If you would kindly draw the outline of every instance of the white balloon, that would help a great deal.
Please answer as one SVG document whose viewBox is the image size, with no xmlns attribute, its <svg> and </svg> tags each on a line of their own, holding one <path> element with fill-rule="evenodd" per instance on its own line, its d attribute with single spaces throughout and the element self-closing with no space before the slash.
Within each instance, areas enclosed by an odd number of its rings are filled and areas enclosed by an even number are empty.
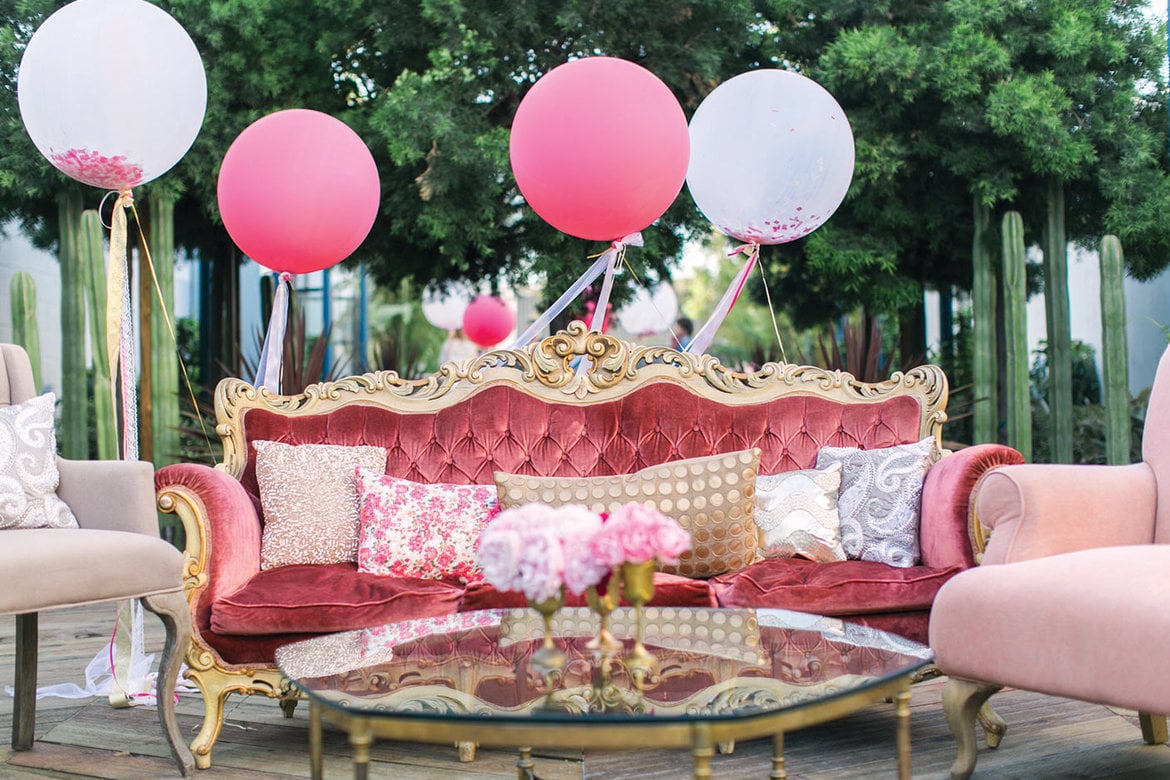
<svg viewBox="0 0 1170 780">
<path fill-rule="evenodd" d="M 453 330 L 462 328 L 465 311 L 477 292 L 469 282 L 451 282 L 444 288 L 432 282 L 424 289 L 421 306 L 425 318 L 435 327 L 445 330 Z"/>
<path fill-rule="evenodd" d="M 18 101 L 25 127 L 37 148 L 57 169 L 85 184 L 119 191 L 150 181 L 173 167 L 189 149 L 200 129 L 206 106 L 206 79 L 200 55 L 184 28 L 163 10 L 143 0 L 77 0 L 52 13 L 36 31 L 25 50 L 18 74 Z"/>
<path fill-rule="evenodd" d="M 678 313 L 678 298 L 672 286 L 664 282 L 649 290 L 642 286 L 638 288 L 633 298 L 620 309 L 617 314 L 619 324 L 623 330 L 632 335 L 643 335 L 665 331 L 673 324 Z"/>
<path fill-rule="evenodd" d="M 766 69 L 740 74 L 718 86 L 701 103 L 690 122 L 691 150 L 687 183 L 697 206 L 719 230 L 746 243 L 779 244 L 802 238 L 824 223 L 841 203 L 849 187 L 854 165 L 854 142 L 848 119 L 836 100 L 815 81 L 789 71 Z"/>
</svg>

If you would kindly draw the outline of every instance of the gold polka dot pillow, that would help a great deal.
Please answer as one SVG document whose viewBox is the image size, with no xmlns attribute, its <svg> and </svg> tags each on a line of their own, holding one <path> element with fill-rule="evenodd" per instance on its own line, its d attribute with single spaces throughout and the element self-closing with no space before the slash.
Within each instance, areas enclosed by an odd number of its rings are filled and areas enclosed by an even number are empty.
<svg viewBox="0 0 1170 780">
<path fill-rule="evenodd" d="M 261 540 L 261 569 L 267 569 L 297 564 L 326 564 L 357 560 L 359 498 L 355 472 L 358 466 L 381 474 L 385 472 L 387 452 L 383 447 L 316 444 L 293 445 L 272 441 L 258 440 L 253 442 L 256 453 L 256 471 L 264 522 Z"/>
<path fill-rule="evenodd" d="M 671 462 L 645 468 L 633 474 L 595 477 L 540 477 L 499 472 L 494 474 L 501 509 L 514 508 L 529 502 L 539 502 L 554 506 L 572 503 L 582 504 L 594 511 L 609 512 L 626 503 L 635 502 L 647 503 L 676 520 L 692 536 L 692 550 L 683 555 L 676 566 L 661 566 L 662 571 L 698 578 L 707 578 L 746 567 L 756 560 L 759 536 L 754 519 L 755 483 L 760 454 L 758 448 Z"/>
</svg>

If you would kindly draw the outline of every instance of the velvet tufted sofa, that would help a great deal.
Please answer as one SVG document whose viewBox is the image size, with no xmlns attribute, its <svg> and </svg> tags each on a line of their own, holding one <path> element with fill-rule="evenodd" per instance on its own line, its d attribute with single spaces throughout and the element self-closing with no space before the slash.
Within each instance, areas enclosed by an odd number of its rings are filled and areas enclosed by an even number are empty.
<svg viewBox="0 0 1170 780">
<path fill-rule="evenodd" d="M 412 381 L 384 371 L 313 386 L 300 396 L 278 396 L 235 379 L 224 380 L 216 390 L 217 431 L 224 445 L 224 461 L 215 467 L 178 463 L 156 472 L 159 510 L 179 515 L 186 531 L 186 584 L 196 630 L 187 658 L 189 678 L 201 689 L 206 709 L 203 727 L 191 745 L 199 766 L 206 768 L 223 720 L 224 701 L 231 691 L 280 698 L 288 714 L 296 702 L 273 662 L 275 648 L 304 637 L 487 606 L 511 605 L 516 597 L 494 592 L 488 585 L 361 574 L 354 563 L 260 568 L 261 512 L 252 441 L 265 440 L 296 444 L 378 445 L 387 450 L 386 473 L 416 482 L 492 484 L 494 471 L 543 476 L 596 476 L 624 474 L 673 460 L 759 448 L 761 475 L 812 467 L 822 446 L 877 448 L 941 438 L 947 395 L 946 377 L 937 367 L 923 366 L 879 384 L 861 384 L 846 374 L 805 366 L 769 364 L 751 375 L 725 369 L 714 357 L 622 342 L 574 323 L 565 331 L 523 348 L 490 352 L 471 361 L 444 364 L 435 375 Z M 778 607 L 842 617 L 925 641 L 933 596 L 948 578 L 976 563 L 978 539 L 969 516 L 968 498 L 977 479 L 992 466 L 1022 462 L 1018 453 L 1004 446 L 984 445 L 938 455 L 922 489 L 919 564 L 903 569 L 860 559 L 820 564 L 799 558 L 767 559 L 705 581 L 657 573 L 655 603 L 682 606 Z"/>
</svg>

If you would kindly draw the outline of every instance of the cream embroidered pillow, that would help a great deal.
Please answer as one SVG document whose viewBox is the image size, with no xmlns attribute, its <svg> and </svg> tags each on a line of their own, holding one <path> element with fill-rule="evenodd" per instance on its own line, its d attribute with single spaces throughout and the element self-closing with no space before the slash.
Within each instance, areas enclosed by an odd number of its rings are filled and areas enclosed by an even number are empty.
<svg viewBox="0 0 1170 780">
<path fill-rule="evenodd" d="M 841 520 L 842 545 L 848 558 L 882 562 L 897 567 L 909 567 L 916 564 L 920 556 L 919 527 L 921 496 L 926 473 L 932 461 L 934 443 L 931 437 L 916 443 L 868 450 L 824 447 L 818 452 L 817 467 L 824 468 L 834 463 L 842 464 L 842 480 L 838 503 Z"/>
<path fill-rule="evenodd" d="M 358 490 L 355 478 L 356 468 L 361 467 L 379 473 L 385 472 L 387 452 L 383 447 L 316 444 L 291 445 L 279 442 L 259 440 L 252 442 L 256 452 L 256 473 L 264 519 L 261 543 L 261 570 L 296 564 L 329 564 L 356 560 L 358 537 Z"/>
<path fill-rule="evenodd" d="M 841 544 L 841 522 L 838 510 L 838 494 L 841 482 L 841 463 L 834 463 L 824 470 L 811 469 L 756 476 L 755 521 L 761 532 L 761 556 L 767 558 L 801 556 L 817 562 L 841 561 L 847 559 Z"/>
<path fill-rule="evenodd" d="M 24 402 L 0 408 L 0 528 L 78 528 L 78 523 L 71 510 L 56 494 L 59 482 L 54 421 L 55 396 L 50 392 Z"/>
<path fill-rule="evenodd" d="M 529 502 L 542 502 L 553 507 L 576 502 L 598 512 L 609 512 L 628 502 L 645 502 L 676 520 L 692 536 L 692 550 L 682 555 L 677 566 L 661 566 L 662 571 L 697 578 L 707 578 L 746 567 L 756 560 L 759 537 L 754 518 L 755 483 L 761 451 L 754 449 L 676 461 L 645 468 L 632 474 L 595 477 L 539 477 L 495 472 L 501 509 L 513 508 Z"/>
</svg>

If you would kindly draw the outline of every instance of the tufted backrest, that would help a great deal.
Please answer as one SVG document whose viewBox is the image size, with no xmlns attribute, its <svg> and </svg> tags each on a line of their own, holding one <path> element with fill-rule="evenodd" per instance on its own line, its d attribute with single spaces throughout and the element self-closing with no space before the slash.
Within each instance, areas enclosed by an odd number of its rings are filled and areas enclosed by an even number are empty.
<svg viewBox="0 0 1170 780">
<path fill-rule="evenodd" d="M 12 344 L 0 344 L 0 406 L 7 406 L 29 400 L 37 395 L 29 357 L 22 347 Z"/>
<path fill-rule="evenodd" d="M 825 446 L 855 446 L 868 449 L 912 442 L 921 438 L 923 408 L 915 397 L 903 395 L 868 403 L 847 403 L 814 395 L 787 395 L 756 403 L 734 405 L 700 396 L 677 384 L 653 381 L 615 400 L 599 402 L 553 402 L 507 384 L 488 386 L 451 406 L 423 413 L 406 413 L 359 403 L 346 404 L 326 414 L 298 416 L 267 409 L 250 409 L 242 421 L 249 454 L 240 480 L 248 491 L 257 493 L 252 442 L 261 438 L 289 443 L 365 444 L 386 447 L 388 474 L 420 482 L 491 483 L 493 471 L 549 476 L 597 476 L 627 473 L 668 461 L 760 447 L 762 474 L 813 467 L 818 449 Z"/>
</svg>

